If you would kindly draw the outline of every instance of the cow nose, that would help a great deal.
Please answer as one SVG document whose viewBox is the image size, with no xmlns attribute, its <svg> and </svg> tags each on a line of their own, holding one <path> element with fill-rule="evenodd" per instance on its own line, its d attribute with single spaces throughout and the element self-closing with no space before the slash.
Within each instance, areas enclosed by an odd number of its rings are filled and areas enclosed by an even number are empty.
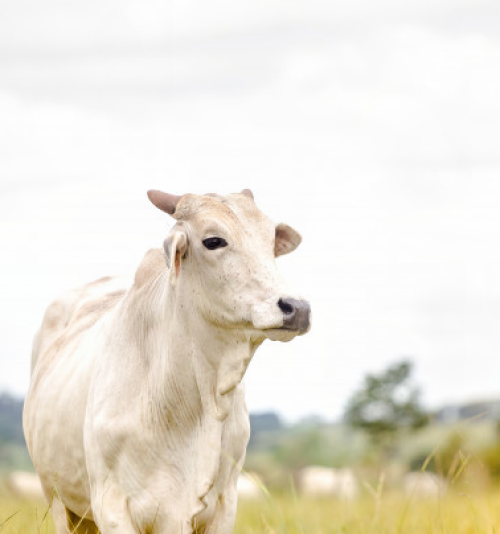
<svg viewBox="0 0 500 534">
<path fill-rule="evenodd" d="M 290 298 L 280 299 L 279 298 L 278 305 L 282 311 L 284 316 L 283 327 L 285 329 L 298 331 L 302 333 L 306 332 L 310 326 L 310 314 L 311 312 L 309 303 L 305 300 L 298 300 Z"/>
</svg>

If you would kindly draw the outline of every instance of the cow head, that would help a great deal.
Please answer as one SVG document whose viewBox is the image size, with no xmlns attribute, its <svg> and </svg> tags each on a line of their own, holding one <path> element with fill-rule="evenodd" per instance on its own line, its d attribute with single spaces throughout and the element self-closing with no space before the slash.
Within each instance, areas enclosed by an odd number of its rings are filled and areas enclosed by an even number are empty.
<svg viewBox="0 0 500 534">
<path fill-rule="evenodd" d="M 174 196 L 160 191 L 153 190 L 148 192 L 149 199 L 157 207 L 175 218 L 177 222 L 163 244 L 170 271 L 170 282 L 176 286 L 176 291 L 189 292 L 184 296 L 191 302 L 195 302 L 197 308 L 206 319 L 222 327 L 247 331 L 256 340 L 266 338 L 287 341 L 298 335 L 306 333 L 310 327 L 310 307 L 308 302 L 299 298 L 288 291 L 277 269 L 275 258 L 293 251 L 301 243 L 301 236 L 287 224 L 274 225 L 257 207 L 249 190 L 225 196 L 211 194 Z"/>
</svg>

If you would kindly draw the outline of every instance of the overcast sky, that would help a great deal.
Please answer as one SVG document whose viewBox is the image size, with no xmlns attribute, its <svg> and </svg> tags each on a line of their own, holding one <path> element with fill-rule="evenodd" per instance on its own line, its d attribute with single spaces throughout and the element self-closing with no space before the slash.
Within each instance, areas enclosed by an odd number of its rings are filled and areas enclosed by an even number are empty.
<svg viewBox="0 0 500 534">
<path fill-rule="evenodd" d="M 20 0 L 0 6 L 0 296 L 0 388 L 23 395 L 28 387 L 31 341 L 48 302 L 65 289 L 107 274 L 132 274 L 148 247 L 160 246 L 172 222 L 149 204 L 145 192 L 152 187 L 175 193 L 231 192 L 251 187 L 259 206 L 276 222 L 284 221 L 303 233 L 304 243 L 291 255 L 278 260 L 291 286 L 310 299 L 314 313 L 311 333 L 288 344 L 266 342 L 258 352 L 247 374 L 247 398 L 250 411 L 276 410 L 292 421 L 313 413 L 335 419 L 367 372 L 375 372 L 404 357 L 412 358 L 425 403 L 432 408 L 448 402 L 500 396 L 500 4 L 494 0 L 372 1 L 197 0 L 59 1 Z"/>
</svg>

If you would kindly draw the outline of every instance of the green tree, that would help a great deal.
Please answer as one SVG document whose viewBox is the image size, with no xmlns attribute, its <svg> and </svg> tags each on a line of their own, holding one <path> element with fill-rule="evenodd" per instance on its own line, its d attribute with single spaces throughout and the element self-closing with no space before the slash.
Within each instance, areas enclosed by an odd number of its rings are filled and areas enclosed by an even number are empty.
<svg viewBox="0 0 500 534">
<path fill-rule="evenodd" d="M 377 375 L 368 374 L 365 378 L 363 386 L 355 392 L 348 402 L 345 412 L 344 419 L 350 426 L 365 430 L 377 445 L 390 445 L 399 431 L 403 429 L 415 429 L 425 426 L 428 422 L 428 416 L 419 403 L 420 392 L 411 379 L 412 362 L 405 360 L 391 366 L 381 373 Z"/>
</svg>

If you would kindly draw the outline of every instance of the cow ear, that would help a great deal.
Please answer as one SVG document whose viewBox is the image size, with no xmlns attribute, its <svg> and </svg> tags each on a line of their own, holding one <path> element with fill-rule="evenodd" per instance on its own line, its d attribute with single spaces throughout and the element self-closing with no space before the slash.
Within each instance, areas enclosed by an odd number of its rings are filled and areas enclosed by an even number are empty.
<svg viewBox="0 0 500 534">
<path fill-rule="evenodd" d="M 164 240 L 164 248 L 166 256 L 170 269 L 170 279 L 173 284 L 179 276 L 181 271 L 181 263 L 186 254 L 188 241 L 185 232 L 181 230 L 173 230 L 171 234 Z"/>
<path fill-rule="evenodd" d="M 289 226 L 283 223 L 281 223 L 276 226 L 275 241 L 275 249 L 274 247 L 275 257 L 290 253 L 298 247 L 302 240 L 301 235 L 295 230 Z"/>
</svg>

